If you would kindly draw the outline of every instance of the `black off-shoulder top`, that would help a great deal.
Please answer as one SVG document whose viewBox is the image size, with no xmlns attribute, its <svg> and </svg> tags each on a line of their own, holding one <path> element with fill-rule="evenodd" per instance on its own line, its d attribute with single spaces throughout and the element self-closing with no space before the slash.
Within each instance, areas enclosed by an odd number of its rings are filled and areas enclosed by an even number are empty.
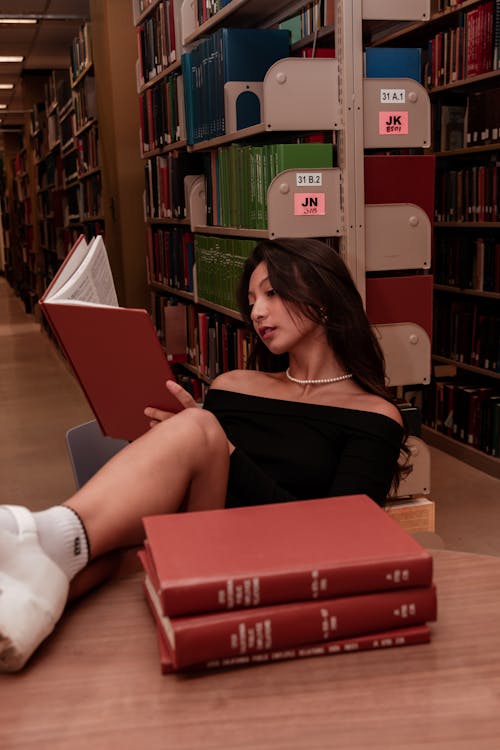
<svg viewBox="0 0 500 750">
<path fill-rule="evenodd" d="M 237 447 L 231 457 L 226 506 L 230 507 L 355 494 L 366 494 L 379 504 L 383 504 L 391 485 L 404 434 L 403 428 L 391 418 L 373 412 L 254 396 L 218 389 L 210 389 L 203 406 L 216 416 L 228 438 Z"/>
</svg>

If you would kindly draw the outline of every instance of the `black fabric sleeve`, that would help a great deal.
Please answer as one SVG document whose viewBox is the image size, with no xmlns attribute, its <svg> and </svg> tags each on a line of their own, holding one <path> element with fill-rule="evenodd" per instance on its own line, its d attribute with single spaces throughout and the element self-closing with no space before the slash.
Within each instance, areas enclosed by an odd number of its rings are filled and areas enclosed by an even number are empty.
<svg viewBox="0 0 500 750">
<path fill-rule="evenodd" d="M 378 505 L 383 505 L 390 490 L 401 448 L 401 442 L 383 439 L 379 436 L 364 433 L 358 435 L 354 434 L 349 437 L 340 457 L 335 475 L 330 488 L 330 495 L 335 496 L 354 494 L 365 494 L 372 498 Z"/>
</svg>

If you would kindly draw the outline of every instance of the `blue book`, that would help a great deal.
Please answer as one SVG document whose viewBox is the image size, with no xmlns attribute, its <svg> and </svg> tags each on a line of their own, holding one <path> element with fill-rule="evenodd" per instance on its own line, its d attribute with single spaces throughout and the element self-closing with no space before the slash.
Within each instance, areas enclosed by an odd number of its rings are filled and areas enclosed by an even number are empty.
<svg viewBox="0 0 500 750">
<path fill-rule="evenodd" d="M 272 29 L 254 29 L 224 28 L 218 30 L 202 42 L 191 53 L 199 62 L 197 66 L 196 90 L 193 92 L 195 121 L 199 113 L 204 121 L 194 125 L 194 142 L 225 135 L 226 129 L 224 110 L 224 84 L 230 81 L 263 81 L 266 73 L 274 62 L 290 55 L 290 36 L 288 30 Z M 263 120 L 258 97 L 251 92 L 245 92 L 237 99 L 237 129 L 246 128 L 257 124 Z M 203 65 L 203 57 L 209 57 L 208 64 Z"/>
<path fill-rule="evenodd" d="M 366 77 L 375 78 L 411 78 L 422 84 L 422 69 L 421 48 L 401 48 L 379 47 L 367 47 L 365 55 L 365 73 Z"/>
<path fill-rule="evenodd" d="M 184 98 L 185 121 L 186 133 L 186 139 L 189 144 L 194 144 L 194 124 L 193 101 L 192 70 L 192 66 L 191 53 L 187 53 L 183 53 L 181 57 L 181 68 L 183 80 Z"/>
</svg>

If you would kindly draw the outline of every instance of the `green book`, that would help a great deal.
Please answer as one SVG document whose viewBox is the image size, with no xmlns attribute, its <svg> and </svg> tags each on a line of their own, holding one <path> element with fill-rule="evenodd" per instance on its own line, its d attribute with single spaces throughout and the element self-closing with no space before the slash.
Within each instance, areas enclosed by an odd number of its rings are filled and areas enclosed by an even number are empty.
<svg viewBox="0 0 500 750">
<path fill-rule="evenodd" d="M 279 29 L 284 29 L 290 31 L 291 40 L 291 44 L 298 42 L 302 37 L 302 29 L 301 14 L 292 17 L 284 21 L 279 24 Z"/>
<path fill-rule="evenodd" d="M 305 143 L 295 144 L 276 144 L 275 147 L 277 173 L 290 169 L 312 169 L 331 168 L 333 165 L 333 149 L 332 144 L 324 143 Z"/>
</svg>

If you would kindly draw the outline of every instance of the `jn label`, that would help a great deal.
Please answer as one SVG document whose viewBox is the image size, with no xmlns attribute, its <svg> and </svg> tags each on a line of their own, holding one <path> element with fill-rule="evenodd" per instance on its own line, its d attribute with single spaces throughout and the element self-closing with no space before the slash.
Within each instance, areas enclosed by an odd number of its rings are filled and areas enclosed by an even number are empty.
<svg viewBox="0 0 500 750">
<path fill-rule="evenodd" d="M 294 193 L 294 216 L 321 216 L 325 215 L 325 193 Z"/>
</svg>

